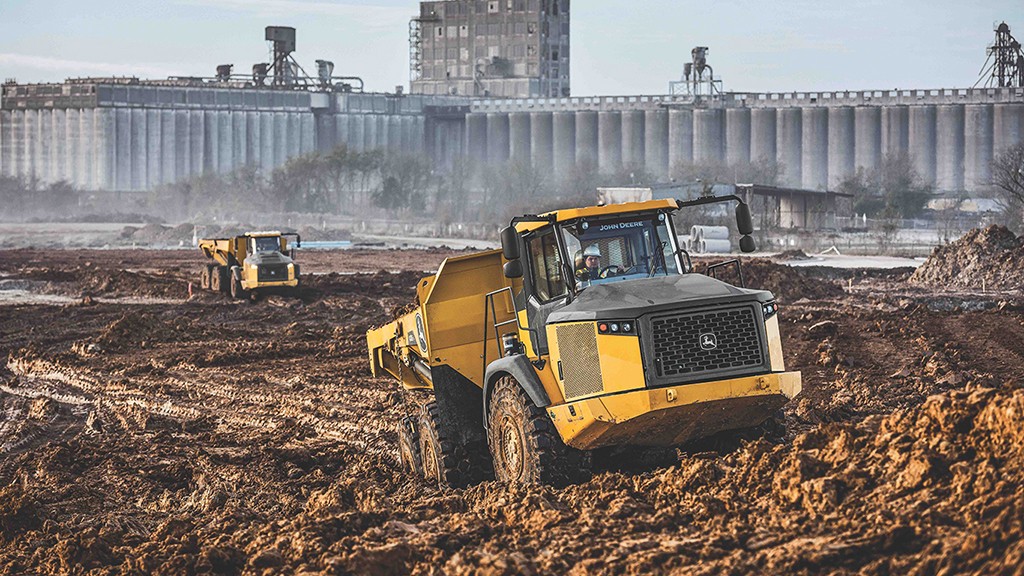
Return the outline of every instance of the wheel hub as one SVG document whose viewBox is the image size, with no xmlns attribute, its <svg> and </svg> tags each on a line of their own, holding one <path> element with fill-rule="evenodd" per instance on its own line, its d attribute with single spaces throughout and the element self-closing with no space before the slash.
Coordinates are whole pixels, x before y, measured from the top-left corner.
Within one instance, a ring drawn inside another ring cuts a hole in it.
<svg viewBox="0 0 1024 576">
<path fill-rule="evenodd" d="M 509 418 L 505 418 L 502 422 L 500 435 L 501 451 L 504 462 L 511 478 L 518 479 L 522 476 L 523 458 L 523 450 L 521 437 L 517 427 L 513 421 Z"/>
</svg>

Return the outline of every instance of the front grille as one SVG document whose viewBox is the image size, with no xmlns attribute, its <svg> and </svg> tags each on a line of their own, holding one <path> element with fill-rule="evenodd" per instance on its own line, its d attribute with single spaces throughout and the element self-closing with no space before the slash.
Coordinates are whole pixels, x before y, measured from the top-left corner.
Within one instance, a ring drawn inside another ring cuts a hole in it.
<svg viewBox="0 0 1024 576">
<path fill-rule="evenodd" d="M 556 334 L 564 383 L 566 399 L 573 399 L 598 393 L 603 391 L 603 380 L 596 340 L 596 324 L 592 323 L 557 325 Z"/>
<path fill-rule="evenodd" d="M 745 372 L 765 365 L 765 357 L 761 333 L 753 307 L 746 306 L 737 308 L 676 313 L 653 317 L 651 321 L 651 329 L 655 367 L 658 379 L 698 379 L 703 375 Z"/>
<path fill-rule="evenodd" d="M 258 266 L 258 280 L 264 282 L 271 282 L 288 280 L 288 264 L 263 264 Z"/>
</svg>

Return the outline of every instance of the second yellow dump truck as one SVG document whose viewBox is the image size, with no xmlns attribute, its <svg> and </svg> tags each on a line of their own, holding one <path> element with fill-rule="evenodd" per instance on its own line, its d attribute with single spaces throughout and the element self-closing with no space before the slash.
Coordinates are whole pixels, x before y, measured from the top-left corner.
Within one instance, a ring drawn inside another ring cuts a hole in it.
<svg viewBox="0 0 1024 576">
<path fill-rule="evenodd" d="M 566 210 L 515 219 L 501 234 L 503 249 L 447 259 L 435 275 L 422 279 L 417 286 L 418 304 L 415 310 L 367 334 L 370 367 L 374 375 L 388 374 L 423 396 L 417 411 L 406 416 L 399 425 L 399 450 L 404 467 L 442 485 L 461 486 L 492 476 L 505 482 L 563 484 L 587 478 L 591 450 L 609 447 L 670 447 L 725 431 L 760 426 L 801 390 L 801 373 L 785 371 L 775 299 L 770 292 L 734 286 L 694 271 L 688 255 L 678 244 L 671 216 L 682 207 L 734 201 L 743 252 L 754 251 L 749 207 L 735 196 L 684 201 L 663 200 Z"/>
<path fill-rule="evenodd" d="M 300 267 L 294 260 L 294 248 L 301 247 L 301 238 L 297 233 L 265 232 L 252 232 L 230 238 L 203 239 L 198 242 L 199 247 L 206 257 L 214 261 L 202 267 L 200 279 L 201 288 L 221 292 L 227 292 L 234 298 L 239 298 L 273 292 L 296 294 L 300 286 Z M 295 243 L 289 246 L 288 237 L 294 237 Z"/>
</svg>

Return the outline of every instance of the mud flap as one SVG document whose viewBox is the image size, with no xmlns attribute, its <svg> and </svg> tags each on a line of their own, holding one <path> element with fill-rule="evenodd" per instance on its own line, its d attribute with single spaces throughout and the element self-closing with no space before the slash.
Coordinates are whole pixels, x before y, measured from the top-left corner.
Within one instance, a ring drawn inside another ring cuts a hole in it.
<svg viewBox="0 0 1024 576">
<path fill-rule="evenodd" d="M 447 436 L 463 445 L 469 445 L 476 442 L 487 442 L 480 407 L 483 403 L 483 391 L 448 365 L 431 367 L 434 394 L 439 410 L 439 425 L 443 427 Z"/>
</svg>

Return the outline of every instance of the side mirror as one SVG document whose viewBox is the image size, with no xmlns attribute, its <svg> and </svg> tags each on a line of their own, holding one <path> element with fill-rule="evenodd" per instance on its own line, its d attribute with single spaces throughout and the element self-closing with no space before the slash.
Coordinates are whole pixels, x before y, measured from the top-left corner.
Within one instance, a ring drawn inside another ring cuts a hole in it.
<svg viewBox="0 0 1024 576">
<path fill-rule="evenodd" d="M 746 236 L 754 233 L 754 228 L 751 213 L 749 207 L 746 203 L 738 203 L 735 210 L 738 229 L 741 235 Z"/>
<path fill-rule="evenodd" d="M 503 267 L 504 274 L 506 278 L 521 278 L 523 275 L 523 271 L 522 260 L 517 259 L 515 260 L 511 260 L 505 263 Z"/>
<path fill-rule="evenodd" d="M 501 230 L 500 235 L 503 254 L 506 260 L 511 261 L 519 260 L 520 256 L 519 236 L 513 225 Z"/>
<path fill-rule="evenodd" d="M 744 253 L 750 253 L 756 251 L 756 245 L 754 240 L 750 235 L 745 235 L 741 237 L 739 244 L 741 251 Z"/>
</svg>

